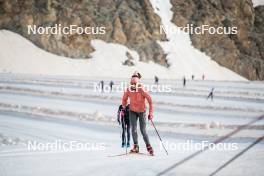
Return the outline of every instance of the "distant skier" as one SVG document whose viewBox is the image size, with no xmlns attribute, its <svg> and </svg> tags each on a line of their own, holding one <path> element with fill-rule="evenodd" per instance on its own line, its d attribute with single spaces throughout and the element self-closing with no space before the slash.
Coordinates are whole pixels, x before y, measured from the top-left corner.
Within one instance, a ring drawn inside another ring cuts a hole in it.
<svg viewBox="0 0 264 176">
<path fill-rule="evenodd" d="M 186 79 L 184 75 L 183 80 L 183 87 L 187 86 L 186 85 Z"/>
<path fill-rule="evenodd" d="M 132 76 L 130 83 L 130 86 L 124 93 L 122 101 L 122 107 L 124 110 L 127 104 L 129 98 L 130 102 L 130 109 L 129 114 L 130 122 L 132 130 L 132 135 L 134 144 L 133 149 L 129 152 L 134 153 L 139 153 L 138 139 L 137 130 L 137 122 L 139 119 L 140 130 L 146 145 L 147 150 L 151 156 L 152 154 L 153 156 L 154 152 L 153 149 L 150 144 L 148 136 L 146 132 L 146 107 L 145 100 L 147 100 L 149 104 L 149 112 L 148 119 L 151 120 L 153 119 L 153 106 L 152 99 L 148 92 L 144 90 L 144 89 L 143 85 L 139 83 L 139 78 L 140 80 L 141 76 L 138 72 L 135 72 Z"/>
<path fill-rule="evenodd" d="M 112 92 L 113 88 L 114 82 L 111 80 L 109 84 L 110 88 L 110 92 Z"/>
<path fill-rule="evenodd" d="M 205 74 L 202 75 L 202 80 L 205 80 Z"/>
<path fill-rule="evenodd" d="M 156 75 L 154 78 L 154 80 L 156 85 L 160 84 L 159 83 L 159 79 Z"/>
<path fill-rule="evenodd" d="M 130 128 L 129 111 L 129 105 L 126 106 L 124 110 L 122 107 L 122 105 L 120 105 L 118 109 L 117 115 L 117 119 L 118 123 L 122 125 L 122 145 L 121 143 L 122 148 L 126 146 L 125 145 L 128 147 L 130 147 Z"/>
<path fill-rule="evenodd" d="M 191 77 L 193 81 L 195 76 L 193 74 Z"/>
<path fill-rule="evenodd" d="M 102 79 L 100 82 L 101 90 L 101 92 L 104 92 L 104 81 Z"/>
<path fill-rule="evenodd" d="M 213 101 L 214 95 L 214 88 L 212 88 L 208 96 L 207 97 L 207 101 L 210 97 L 212 102 Z"/>
</svg>

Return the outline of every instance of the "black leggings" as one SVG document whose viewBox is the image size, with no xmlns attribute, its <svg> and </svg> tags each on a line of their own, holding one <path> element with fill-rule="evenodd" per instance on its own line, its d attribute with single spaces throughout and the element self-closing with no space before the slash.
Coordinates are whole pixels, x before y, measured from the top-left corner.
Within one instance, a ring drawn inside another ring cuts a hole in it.
<svg viewBox="0 0 264 176">
<path fill-rule="evenodd" d="M 130 143 L 130 123 L 129 119 L 125 119 L 127 118 L 121 120 L 123 121 L 121 122 L 122 126 L 122 143 L 126 143 L 124 142 L 129 143 Z M 127 142 L 126 139 L 126 134 L 125 134 L 127 131 Z"/>
</svg>

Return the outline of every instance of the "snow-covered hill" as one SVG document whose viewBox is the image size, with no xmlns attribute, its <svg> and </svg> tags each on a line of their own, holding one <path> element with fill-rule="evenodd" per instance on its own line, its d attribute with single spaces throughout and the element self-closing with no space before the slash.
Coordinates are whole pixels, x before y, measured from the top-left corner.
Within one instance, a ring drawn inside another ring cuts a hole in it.
<svg viewBox="0 0 264 176">
<path fill-rule="evenodd" d="M 54 0 L 49 3 L 36 3 L 32 1 L 22 5 L 8 0 L 4 0 L 0 23 L 0 29 L 6 29 L 17 33 L 22 36 L 4 30 L 0 31 L 0 44 L 1 48 L 0 63 L 0 72 L 28 73 L 50 75 L 76 75 L 110 77 L 128 77 L 136 70 L 140 71 L 145 78 L 153 78 L 154 74 L 162 78 L 180 78 L 184 76 L 188 78 L 192 75 L 200 79 L 204 73 L 207 79 L 214 80 L 246 80 L 235 73 L 237 73 L 250 80 L 263 80 L 263 55 L 261 46 L 263 33 L 262 26 L 263 16 L 261 7 L 253 8 L 251 0 L 226 2 L 220 1 L 205 1 L 198 3 L 194 0 L 187 1 L 169 0 L 105 1 L 96 0 L 87 2 L 68 1 L 70 3 L 58 3 Z M 204 35 L 194 34 L 190 37 L 184 33 L 167 35 L 158 33 L 162 23 L 173 30 L 179 29 L 176 25 L 183 27 L 188 24 L 193 27 L 210 24 L 211 27 L 223 27 L 228 26 L 237 27 L 239 33 L 235 38 L 225 34 L 216 35 Z M 84 26 L 92 26 L 98 24 L 98 28 L 107 27 L 106 33 L 92 36 L 74 34 L 42 35 L 28 34 L 27 27 L 31 25 L 39 27 L 49 33 L 49 27 L 53 27 L 59 30 L 57 26 L 67 27 L 71 25 Z M 128 52 L 133 56 L 136 65 L 132 67 L 122 66 L 129 56 Z M 63 57 L 55 56 L 42 51 L 20 36 L 27 39 L 40 48 Z M 253 0 L 255 6 L 263 4 L 263 0 Z M 143 60 L 150 63 L 139 62 L 139 57 Z M 80 10 L 76 12 L 75 5 Z M 74 60 L 64 57 L 77 58 Z M 98 10 L 95 14 L 94 9 Z M 83 59 L 91 57 L 91 59 Z"/>
<path fill-rule="evenodd" d="M 167 58 L 171 67 L 168 68 L 152 62 L 147 63 L 139 61 L 139 57 L 138 53 L 129 49 L 125 46 L 119 44 L 107 43 L 101 40 L 93 40 L 92 45 L 95 50 L 91 55 L 92 59 L 72 59 L 52 54 L 45 51 L 37 47 L 29 41 L 21 36 L 10 31 L 2 30 L 0 32 L 0 46 L 1 50 L 0 57 L 0 72 L 24 73 L 50 75 L 68 75 L 96 77 L 129 77 L 136 70 L 142 73 L 144 78 L 153 78 L 155 74 L 161 78 L 176 78 L 180 79 L 184 76 L 190 78 L 193 74 L 197 79 L 201 79 L 202 75 L 205 75 L 205 78 L 209 80 L 228 80 L 245 81 L 246 79 L 235 73 L 221 66 L 203 53 L 193 47 L 189 35 L 183 33 L 168 33 L 167 37 L 170 41 L 163 42 L 159 42 L 163 49 L 168 54 Z M 169 0 L 151 0 L 152 5 L 156 12 L 160 17 L 164 25 L 172 29 L 178 28 L 170 21 L 173 13 L 170 11 L 171 5 Z M 124 61 L 128 59 L 126 55 L 127 51 L 134 59 L 135 66 L 127 66 L 123 65 Z"/>
<path fill-rule="evenodd" d="M 10 31 L 2 30 L 0 32 L 0 46 L 1 50 L 0 57 L 0 72 L 24 73 L 50 75 L 77 75 L 95 77 L 93 76 L 108 77 L 128 77 L 136 70 L 142 73 L 143 77 L 148 78 L 153 78 L 155 74 L 162 78 L 181 78 L 185 76 L 189 78 L 193 75 L 197 78 L 201 78 L 204 73 L 206 79 L 213 80 L 236 80 L 240 81 L 246 79 L 231 71 L 219 65 L 203 53 L 193 47 L 190 39 L 188 35 L 184 33 L 174 34 L 167 34 L 168 42 L 160 42 L 160 44 L 168 55 L 168 59 L 171 66 L 169 69 L 152 62 L 146 63 L 139 61 L 139 57 L 137 52 L 131 50 L 124 46 L 119 44 L 107 43 L 101 40 L 93 40 L 92 45 L 95 49 L 91 59 L 72 59 L 55 55 L 47 52 L 35 46 L 29 41 L 21 36 Z M 161 17 L 163 24 L 171 28 L 178 28 L 169 20 L 172 18 L 171 5 L 169 1 L 152 0 L 151 1 L 156 13 Z M 135 60 L 135 66 L 131 67 L 123 65 L 123 62 L 127 59 L 126 52 L 129 52 Z"/>
<path fill-rule="evenodd" d="M 178 57 L 183 59 L 180 60 L 176 59 L 171 61 L 173 64 L 172 68 L 168 69 L 155 63 L 146 63 L 140 62 L 138 54 L 124 46 L 117 44 L 112 44 L 99 40 L 92 41 L 95 51 L 92 55 L 92 59 L 72 59 L 55 55 L 47 52 L 39 48 L 26 39 L 19 35 L 9 31 L 1 30 L 0 33 L 0 46 L 1 50 L 0 57 L 0 72 L 24 73 L 50 75 L 76 75 L 94 77 L 92 76 L 109 77 L 129 77 L 136 70 L 140 71 L 145 78 L 152 78 L 155 74 L 162 78 L 182 78 L 184 75 L 189 76 L 191 72 L 197 77 L 201 77 L 204 72 L 208 79 L 221 80 L 245 80 L 244 78 L 220 66 L 211 60 L 197 57 L 200 53 L 194 49 L 193 54 L 188 54 L 184 59 L 182 54 Z M 127 50 L 136 60 L 136 66 L 132 67 L 121 65 L 126 59 L 126 54 Z M 183 54 L 190 52 L 185 50 Z"/>
</svg>

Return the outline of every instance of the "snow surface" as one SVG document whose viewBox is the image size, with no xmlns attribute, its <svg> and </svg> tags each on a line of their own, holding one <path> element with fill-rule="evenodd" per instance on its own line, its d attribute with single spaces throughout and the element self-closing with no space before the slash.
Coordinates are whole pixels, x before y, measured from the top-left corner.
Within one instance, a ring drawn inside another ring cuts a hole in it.
<svg viewBox="0 0 264 176">
<path fill-rule="evenodd" d="M 118 128 L 115 128 L 93 124 L 84 124 L 67 120 L 49 119 L 38 119 L 12 114 L 6 114 L 0 116 L 0 131 L 10 142 L 10 144 L 4 144 L 0 149 L 0 173 L 4 176 L 32 176 L 36 175 L 41 176 L 57 176 L 61 175 L 78 176 L 94 175 L 101 176 L 129 175 L 146 176 L 153 176 L 170 165 L 180 160 L 194 152 L 194 150 L 189 151 L 169 150 L 169 156 L 166 156 L 163 150 L 159 147 L 159 143 L 154 133 L 149 136 L 156 151 L 156 157 L 138 156 L 133 156 L 107 157 L 112 155 L 125 153 L 124 149 L 120 149 L 120 141 Z M 167 175 L 207 175 L 213 171 L 224 162 L 250 144 L 249 142 L 238 143 L 238 151 L 207 151 L 197 157 L 189 162 L 168 173 Z M 25 145 L 28 141 L 47 142 L 51 142 L 55 139 L 60 139 L 66 142 L 73 141 L 94 142 L 99 143 L 104 142 L 106 146 L 105 150 L 101 151 L 52 152 L 34 151 L 29 151 Z M 263 167 L 263 144 L 259 144 L 229 166 L 219 173 L 225 175 L 260 175 L 264 172 Z M 182 143 L 186 141 L 185 139 L 177 139 L 163 135 L 166 141 L 177 143 Z M 144 145 L 140 142 L 142 152 L 145 152 Z M 14 139 L 19 139 L 20 143 L 13 143 Z M 198 140 L 194 142 L 199 142 L 202 140 Z"/>
<path fill-rule="evenodd" d="M 116 121 L 116 112 L 121 100 L 122 92 L 102 93 L 93 91 L 90 85 L 94 82 L 99 82 L 99 80 L 76 77 L 62 77 L 26 75 L 0 74 L 0 176 L 44 176 L 48 175 L 53 176 L 65 175 L 74 176 L 84 176 L 92 174 L 97 176 L 112 175 L 145 175 L 155 175 L 164 169 L 195 152 L 195 149 L 183 150 L 168 148 L 169 156 L 167 156 L 161 147 L 158 139 L 152 126 L 147 122 L 147 129 L 150 139 L 155 151 L 155 157 L 141 156 L 130 156 L 108 157 L 113 155 L 126 153 L 121 147 L 120 128 Z M 240 125 L 245 124 L 262 114 L 264 109 L 264 82 L 227 82 L 205 81 L 189 81 L 186 88 L 180 87 L 178 81 L 172 80 L 160 80 L 165 83 L 172 82 L 175 92 L 169 94 L 159 93 L 152 93 L 155 107 L 154 121 L 164 142 L 172 144 L 181 144 L 191 139 L 195 144 L 205 141 L 211 141 L 232 131 Z M 256 138 L 263 135 L 264 125 L 264 119 L 253 124 L 250 129 L 245 129 L 228 139 L 226 143 L 236 143 L 239 150 L 220 151 L 212 150 L 204 152 L 181 166 L 173 170 L 165 175 L 195 175 L 199 176 L 208 175 L 225 162 L 252 143 Z M 264 143 L 262 142 L 255 146 L 220 172 L 219 175 L 260 175 L 264 172 L 263 168 L 264 156 Z M 59 140 L 69 142 L 73 141 L 105 144 L 105 150 L 78 151 L 64 152 L 59 150 L 51 151 L 36 151 L 28 150 L 27 146 L 28 142 L 39 142 L 46 143 L 53 142 Z M 202 91 L 209 91 L 212 85 L 216 85 L 218 92 L 225 92 L 219 98 L 217 91 L 214 102 L 204 100 L 207 94 Z M 141 134 L 139 134 L 139 143 L 141 152 L 146 152 Z M 191 90 L 186 92 L 188 96 L 180 94 L 187 89 Z M 237 98 L 228 93 L 236 93 Z M 153 80 L 142 80 L 146 83 Z"/>
<path fill-rule="evenodd" d="M 264 0 L 252 0 L 253 4 L 254 7 L 262 5 L 264 5 Z"/>
</svg>

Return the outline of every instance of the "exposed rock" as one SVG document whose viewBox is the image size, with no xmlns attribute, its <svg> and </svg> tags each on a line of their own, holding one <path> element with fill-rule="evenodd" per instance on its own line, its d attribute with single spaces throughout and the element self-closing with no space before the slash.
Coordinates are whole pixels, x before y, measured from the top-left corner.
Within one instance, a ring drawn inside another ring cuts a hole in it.
<svg viewBox="0 0 264 176">
<path fill-rule="evenodd" d="M 236 72 L 249 79 L 254 80 L 258 79 L 263 80 L 264 78 L 264 54 L 263 56 L 264 48 L 263 49 L 264 41 L 264 22 L 264 7 L 257 7 L 254 9 L 251 0 L 177 0 L 170 0 L 173 5 L 172 11 L 174 12 L 172 21 L 177 25 L 183 27 L 189 24 L 194 24 L 194 26 L 209 25 L 215 27 L 221 26 L 228 27 L 238 27 L 238 33 L 235 35 L 214 34 L 216 35 L 206 34 L 202 35 L 196 34 L 191 35 L 191 39 L 194 46 L 204 52 L 221 65 L 222 65 Z"/>
<path fill-rule="evenodd" d="M 90 54 L 93 50 L 90 41 L 93 39 L 101 39 L 107 42 L 111 42 L 123 44 L 138 51 L 142 61 L 152 60 L 164 65 L 166 63 L 163 51 L 160 46 L 156 43 L 156 40 L 163 40 L 165 36 L 159 34 L 160 18 L 154 12 L 149 0 L 90 0 L 78 0 L 74 1 L 70 0 L 18 0 L 0 0 L 0 29 L 8 29 L 13 31 L 19 33 L 30 40 L 41 48 L 53 53 L 64 56 L 75 58 L 89 58 Z M 47 27 L 52 27 L 59 23 L 63 26 L 77 25 L 83 27 L 89 26 L 94 27 L 102 26 L 106 28 L 106 34 L 90 35 L 80 35 L 76 34 L 68 35 L 55 35 L 51 34 L 43 35 L 28 35 L 27 25 L 33 25 Z"/>
<path fill-rule="evenodd" d="M 122 25 L 120 21 L 120 19 L 121 18 L 117 17 L 114 22 L 113 36 L 113 40 L 118 43 L 123 44 L 125 44 L 127 41 L 126 35 L 124 33 L 122 29 Z"/>
<path fill-rule="evenodd" d="M 127 60 L 124 60 L 126 61 L 122 64 L 125 65 L 130 66 L 134 66 L 135 64 L 134 63 L 134 59 L 130 53 L 128 52 L 126 52 Z"/>
</svg>

